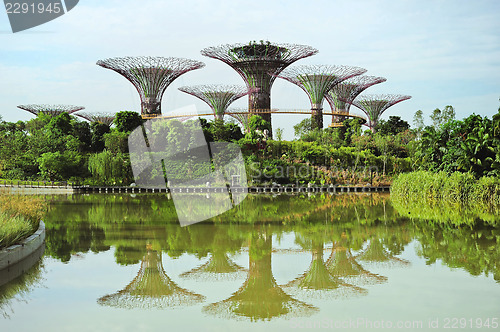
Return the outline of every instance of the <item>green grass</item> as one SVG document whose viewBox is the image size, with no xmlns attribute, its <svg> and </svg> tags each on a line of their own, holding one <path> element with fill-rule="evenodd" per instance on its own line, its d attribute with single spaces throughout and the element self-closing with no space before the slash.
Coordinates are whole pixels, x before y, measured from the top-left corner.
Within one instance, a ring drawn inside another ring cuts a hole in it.
<svg viewBox="0 0 500 332">
<path fill-rule="evenodd" d="M 479 218 L 492 224 L 497 224 L 500 210 L 500 179 L 495 177 L 483 177 L 477 180 L 472 174 L 455 172 L 450 175 L 444 172 L 435 173 L 423 171 L 401 174 L 396 177 L 391 187 L 391 199 L 396 209 L 404 215 L 423 219 L 444 221 L 456 224 L 474 224 L 475 219 Z"/>
<path fill-rule="evenodd" d="M 26 196 L 0 195 L 0 249 L 18 243 L 32 234 L 38 229 L 40 220 L 41 220 L 46 209 L 46 203 L 42 200 L 38 198 Z"/>
<path fill-rule="evenodd" d="M 29 236 L 35 232 L 37 228 L 33 223 L 22 216 L 17 215 L 17 216 L 10 214 L 11 213 L 0 212 L 0 248 L 9 246 L 18 243 L 23 239 Z"/>
<path fill-rule="evenodd" d="M 408 201 L 445 202 L 451 203 L 496 205 L 500 204 L 500 179 L 495 177 L 483 177 L 478 180 L 470 173 L 462 173 L 456 172 L 449 175 L 444 172 L 435 173 L 423 171 L 401 174 L 396 177 L 391 187 L 391 195 Z"/>
</svg>

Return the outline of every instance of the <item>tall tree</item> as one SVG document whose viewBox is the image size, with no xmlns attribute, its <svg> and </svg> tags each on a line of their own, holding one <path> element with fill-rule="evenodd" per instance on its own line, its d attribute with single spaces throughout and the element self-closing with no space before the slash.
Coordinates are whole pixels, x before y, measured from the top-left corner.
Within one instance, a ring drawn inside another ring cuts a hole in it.
<svg viewBox="0 0 500 332">
<path fill-rule="evenodd" d="M 440 126 L 442 122 L 441 118 L 442 120 L 441 110 L 438 108 L 436 108 L 432 113 L 430 117 L 433 123 L 433 125 L 435 129 L 439 129 L 439 125 Z"/>
<path fill-rule="evenodd" d="M 418 130 L 422 130 L 423 129 L 425 125 L 424 122 L 423 112 L 420 110 L 419 110 L 414 114 L 413 123 L 414 127 Z"/>
<path fill-rule="evenodd" d="M 376 127 L 376 131 L 383 135 L 396 135 L 401 132 L 408 130 L 410 126 L 409 123 L 404 120 L 400 119 L 402 118 L 398 116 L 391 116 L 390 115 L 389 120 L 380 120 L 380 121 Z"/>
<path fill-rule="evenodd" d="M 447 105 L 443 110 L 441 113 L 441 123 L 446 123 L 450 121 L 455 119 L 455 110 L 451 105 Z"/>
<path fill-rule="evenodd" d="M 117 113 L 114 122 L 116 129 L 121 132 L 130 132 L 140 125 L 142 124 L 143 120 L 139 113 L 132 111 L 122 111 Z"/>
<path fill-rule="evenodd" d="M 294 130 L 294 135 L 299 138 L 304 135 L 308 133 L 312 130 L 312 122 L 311 118 L 306 118 L 297 124 L 293 126 Z"/>
</svg>

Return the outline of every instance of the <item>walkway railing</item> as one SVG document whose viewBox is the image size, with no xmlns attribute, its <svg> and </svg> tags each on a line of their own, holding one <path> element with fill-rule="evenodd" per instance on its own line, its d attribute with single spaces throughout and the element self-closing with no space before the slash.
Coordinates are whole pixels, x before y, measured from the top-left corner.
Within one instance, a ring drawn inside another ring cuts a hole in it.
<svg viewBox="0 0 500 332">
<path fill-rule="evenodd" d="M 339 193 L 374 192 L 390 192 L 390 186 L 324 186 L 312 187 L 278 186 L 256 187 L 233 187 L 229 188 L 225 187 L 187 187 L 181 188 L 177 187 L 173 189 L 165 187 L 160 188 L 146 187 L 135 187 L 133 186 L 123 187 L 85 186 L 75 187 L 76 192 L 87 193 L 170 193 L 170 192 L 191 194 L 196 193 L 200 194 L 207 193 L 223 193 L 229 191 L 236 193 L 248 192 L 251 193 Z"/>
</svg>

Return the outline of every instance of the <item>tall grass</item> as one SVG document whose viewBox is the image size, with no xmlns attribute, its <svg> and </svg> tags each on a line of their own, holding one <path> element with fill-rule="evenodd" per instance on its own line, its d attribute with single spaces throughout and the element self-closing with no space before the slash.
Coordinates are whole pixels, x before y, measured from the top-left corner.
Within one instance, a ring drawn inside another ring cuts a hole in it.
<svg viewBox="0 0 500 332">
<path fill-rule="evenodd" d="M 498 213 L 500 209 L 500 179 L 495 177 L 483 177 L 477 180 L 472 174 L 455 172 L 450 175 L 444 172 L 435 173 L 424 171 L 418 171 L 398 175 L 394 180 L 391 187 L 391 199 L 399 211 L 404 211 L 414 217 L 418 216 L 431 219 L 447 219 L 454 220 L 460 223 L 472 223 L 474 218 L 478 217 L 490 222 L 496 223 Z"/>
<path fill-rule="evenodd" d="M 435 173 L 424 171 L 418 171 L 416 172 L 401 174 L 395 178 L 391 187 L 391 195 L 403 200 L 413 201 L 417 200 L 430 202 L 435 201 L 444 201 L 452 203 L 475 204 L 500 204 L 500 179 L 495 177 L 482 177 L 477 181 L 472 174 L 455 172 L 450 175 L 444 172 Z"/>
<path fill-rule="evenodd" d="M 37 229 L 46 209 L 47 205 L 42 199 L 34 197 L 9 195 L 0 195 L 0 248 L 6 247 L 20 242 L 20 241 L 34 233 Z"/>
</svg>

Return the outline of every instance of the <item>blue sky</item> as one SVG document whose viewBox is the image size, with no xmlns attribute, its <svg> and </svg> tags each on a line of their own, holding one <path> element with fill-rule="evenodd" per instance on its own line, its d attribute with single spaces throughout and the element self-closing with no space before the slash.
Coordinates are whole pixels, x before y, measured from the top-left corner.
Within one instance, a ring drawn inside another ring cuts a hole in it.
<svg viewBox="0 0 500 332">
<path fill-rule="evenodd" d="M 96 60 L 117 56 L 142 55 L 184 57 L 205 62 L 207 67 L 184 74 L 168 88 L 163 100 L 163 112 L 193 104 L 201 111 L 208 108 L 198 99 L 177 90 L 179 86 L 201 84 L 244 84 L 236 72 L 222 62 L 201 56 L 200 50 L 208 46 L 265 39 L 275 42 L 305 44 L 318 48 L 319 54 L 299 61 L 295 64 L 328 64 L 361 66 L 368 70 L 367 75 L 383 76 L 389 80 L 365 91 L 370 94 L 387 93 L 408 94 L 414 97 L 388 109 L 382 118 L 397 114 L 410 123 L 416 110 L 422 109 L 428 123 L 432 109 L 453 105 L 459 119 L 475 113 L 491 117 L 500 107 L 500 1 L 494 0 L 392 0 L 349 1 L 321 0 L 302 1 L 260 0 L 248 1 L 230 0 L 181 1 L 159 0 L 82 0 L 74 9 L 58 19 L 26 31 L 12 34 L 5 10 L 0 11 L 0 114 L 7 121 L 27 120 L 33 116 L 15 107 L 21 104 L 42 103 L 83 105 L 90 111 L 140 110 L 139 97 L 132 85 L 118 74 L 95 65 Z M 308 98 L 301 89 L 279 78 L 272 88 L 272 108 L 310 108 Z M 305 116 L 282 115 L 273 117 L 273 127 L 285 128 L 285 138 L 293 138 L 293 126 Z M 244 108 L 247 101 L 243 98 L 233 105 Z"/>
</svg>

